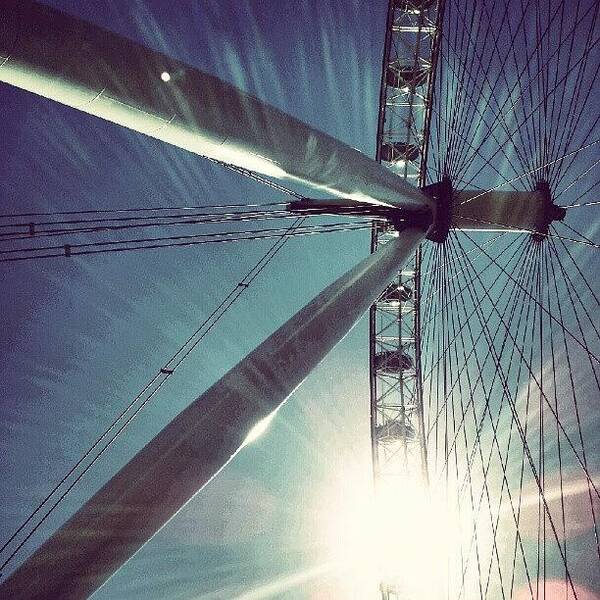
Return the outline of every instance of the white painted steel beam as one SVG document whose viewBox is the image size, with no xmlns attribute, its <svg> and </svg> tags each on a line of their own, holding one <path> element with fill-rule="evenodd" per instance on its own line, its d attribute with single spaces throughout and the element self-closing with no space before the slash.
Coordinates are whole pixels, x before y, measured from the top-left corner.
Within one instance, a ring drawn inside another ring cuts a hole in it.
<svg viewBox="0 0 600 600">
<path fill-rule="evenodd" d="M 409 209 L 432 205 L 430 199 L 417 188 L 407 183 L 367 156 L 221 80 L 110 32 L 30 0 L 3 0 L 0 4 L 0 80 L 195 153 L 288 182 L 298 182 L 335 195 L 370 203 L 399 204 Z"/>
<path fill-rule="evenodd" d="M 564 212 L 554 205 L 548 193 L 537 190 L 528 191 L 474 190 L 465 190 L 453 192 L 453 203 L 451 225 L 452 229 L 467 230 L 508 231 L 516 232 L 521 231 L 546 232 L 552 220 L 564 218 Z"/>
<path fill-rule="evenodd" d="M 407 229 L 365 259 L 322 292 L 175 418 L 28 559 L 0 587 L 0 597 L 13 600 L 84 599 L 99 587 L 194 496 L 240 449 L 255 424 L 275 411 L 326 355 L 345 335 L 383 291 L 426 234 L 420 229 Z"/>
</svg>

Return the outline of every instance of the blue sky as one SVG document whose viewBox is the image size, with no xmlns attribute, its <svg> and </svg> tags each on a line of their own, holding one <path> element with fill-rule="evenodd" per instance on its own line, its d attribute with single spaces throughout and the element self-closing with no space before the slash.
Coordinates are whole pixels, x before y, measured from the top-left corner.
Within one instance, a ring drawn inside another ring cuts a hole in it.
<svg viewBox="0 0 600 600">
<path fill-rule="evenodd" d="M 121 410 L 264 253 L 272 242 L 258 242 L 148 251 L 2 265 L 0 397 L 0 533 L 9 535 Z M 375 592 L 368 568 L 362 569 L 364 539 L 355 519 L 369 502 L 370 469 L 367 324 L 364 319 L 288 401 L 263 437 L 245 450 L 94 597 L 102 600 L 128 598 L 359 599 Z M 381 58 L 387 2 L 312 0 L 284 3 L 272 0 L 231 2 L 182 0 L 170 3 L 159 0 L 44 0 L 48 4 L 140 42 L 226 80 L 368 154 L 374 155 Z M 13 212 L 194 205 L 287 200 L 279 194 L 180 150 L 1 84 L 3 161 L 0 165 L 0 201 L 3 213 Z M 291 240 L 132 425 L 18 555 L 15 565 L 183 408 L 326 285 L 368 253 L 368 234 L 361 232 Z M 581 212 L 570 223 L 596 240 L 598 227 Z M 576 569 L 584 583 L 593 580 L 593 565 L 582 552 Z M 574 248 L 585 270 L 593 273 L 593 255 Z M 577 173 L 595 158 L 581 153 Z M 476 183 L 489 188 L 497 182 L 490 179 Z M 584 428 L 594 431 L 593 419 Z M 590 403 L 593 389 L 583 399 Z"/>
<path fill-rule="evenodd" d="M 60 260 L 28 262 L 3 269 L 2 318 L 1 439 L 0 529 L 3 538 L 19 524 L 104 428 L 269 247 L 269 241 Z M 286 405 L 263 438 L 244 452 L 95 597 L 102 598 L 223 598 L 258 590 L 256 597 L 314 598 L 345 585 L 338 572 L 321 572 L 323 564 L 335 558 L 337 531 L 327 531 L 334 505 L 343 513 L 345 501 L 339 490 L 369 485 L 367 329 L 363 321 Z M 223 78 L 369 154 L 374 152 L 379 75 L 386 3 L 293 2 L 235 2 L 223 7 L 223 2 L 93 1 L 82 3 L 64 0 L 46 3 L 113 30 Z M 187 153 L 2 84 L 0 94 L 4 117 L 1 127 L 5 159 L 0 167 L 0 190 L 3 212 L 271 201 L 282 196 Z M 65 501 L 21 555 L 21 559 L 181 409 L 322 288 L 368 252 L 368 233 L 350 233 L 291 241 L 122 438 Z"/>
</svg>

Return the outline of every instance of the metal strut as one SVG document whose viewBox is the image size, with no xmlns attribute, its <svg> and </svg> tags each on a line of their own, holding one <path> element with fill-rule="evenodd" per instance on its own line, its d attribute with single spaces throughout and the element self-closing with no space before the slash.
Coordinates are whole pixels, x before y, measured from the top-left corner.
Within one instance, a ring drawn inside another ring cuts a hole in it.
<svg viewBox="0 0 600 600">
<path fill-rule="evenodd" d="M 351 147 L 217 78 L 103 29 L 31 0 L 3 0 L 0 4 L 0 80 L 216 161 L 287 182 L 304 184 L 322 192 L 371 204 L 388 205 L 400 204 L 418 209 L 430 203 L 429 198 L 414 186 L 398 178 L 366 155 Z"/>
<path fill-rule="evenodd" d="M 275 411 L 362 316 L 393 278 L 398 269 L 413 253 L 425 234 L 423 230 L 412 228 L 405 230 L 377 252 L 369 256 L 323 291 L 217 382 L 188 406 L 92 497 L 0 586 L 0 596 L 14 600 L 83 600 L 99 587 L 216 475 L 225 464 L 243 447 L 253 427 Z"/>
</svg>

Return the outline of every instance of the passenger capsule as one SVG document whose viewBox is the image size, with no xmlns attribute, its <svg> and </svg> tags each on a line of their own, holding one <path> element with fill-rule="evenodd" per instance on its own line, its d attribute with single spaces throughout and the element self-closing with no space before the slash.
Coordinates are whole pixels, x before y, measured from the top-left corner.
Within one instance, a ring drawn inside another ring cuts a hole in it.
<svg viewBox="0 0 600 600">
<path fill-rule="evenodd" d="M 418 14 L 422 11 L 427 10 L 431 8 L 436 4 L 436 0 L 396 0 L 394 4 L 397 9 L 412 13 Z"/>
<path fill-rule="evenodd" d="M 414 427 L 407 421 L 394 420 L 381 425 L 376 426 L 375 431 L 375 435 L 378 441 L 383 442 L 390 442 L 408 440 L 412 440 L 417 436 Z"/>
<path fill-rule="evenodd" d="M 413 364 L 413 360 L 410 356 L 399 351 L 383 351 L 376 354 L 374 358 L 374 365 L 377 372 L 388 374 L 400 374 L 404 371 L 412 368 Z"/>
<path fill-rule="evenodd" d="M 413 293 L 410 287 L 403 285 L 393 284 L 388 286 L 378 301 L 397 305 L 401 302 L 405 302 L 411 299 Z"/>
</svg>

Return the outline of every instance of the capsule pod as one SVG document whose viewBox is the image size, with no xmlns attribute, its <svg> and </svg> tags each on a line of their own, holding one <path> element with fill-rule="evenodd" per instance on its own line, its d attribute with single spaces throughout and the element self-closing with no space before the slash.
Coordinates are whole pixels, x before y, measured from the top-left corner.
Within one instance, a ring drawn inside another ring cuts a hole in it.
<svg viewBox="0 0 600 600">
<path fill-rule="evenodd" d="M 395 0 L 395 7 L 400 10 L 417 14 L 424 10 L 428 10 L 435 6 L 437 0 Z"/>
<path fill-rule="evenodd" d="M 404 371 L 412 368 L 413 364 L 412 358 L 408 355 L 399 351 L 391 350 L 393 351 L 383 351 L 376 354 L 374 358 L 374 363 L 376 371 L 386 374 L 400 374 Z"/>
<path fill-rule="evenodd" d="M 411 288 L 405 285 L 399 285 L 395 283 L 388 286 L 380 298 L 378 302 L 388 303 L 394 305 L 398 305 L 402 302 L 409 301 L 412 297 L 413 292 Z"/>
<path fill-rule="evenodd" d="M 387 443 L 401 441 L 412 440 L 417 436 L 414 428 L 408 421 L 394 420 L 381 425 L 376 426 L 375 431 L 375 436 L 379 442 Z"/>
</svg>

